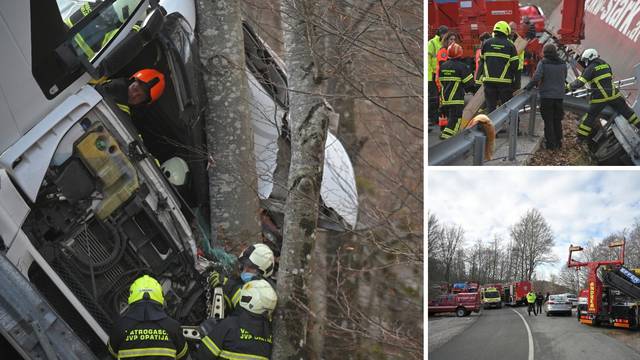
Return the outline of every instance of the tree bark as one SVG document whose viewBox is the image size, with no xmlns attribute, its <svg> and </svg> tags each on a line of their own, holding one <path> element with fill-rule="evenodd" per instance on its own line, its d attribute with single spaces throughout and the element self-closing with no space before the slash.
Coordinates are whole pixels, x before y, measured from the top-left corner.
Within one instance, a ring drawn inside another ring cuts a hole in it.
<svg viewBox="0 0 640 360">
<path fill-rule="evenodd" d="M 307 331 L 309 300 L 309 261 L 316 237 L 316 232 L 324 156 L 324 148 L 331 111 L 326 102 L 319 96 L 313 95 L 319 93 L 320 83 L 315 81 L 309 34 L 310 23 L 306 21 L 312 17 L 315 2 L 302 0 L 284 0 L 282 6 L 285 62 L 289 73 L 292 156 L 287 187 L 288 193 L 285 209 L 283 240 L 277 286 L 278 299 L 279 303 L 274 316 L 274 336 L 273 359 L 292 359 L 309 358 L 309 350 L 307 344 Z"/>
<path fill-rule="evenodd" d="M 240 3 L 234 0 L 197 0 L 197 6 L 201 61 L 204 68 L 203 74 L 208 102 L 205 117 L 208 149 L 213 161 L 209 168 L 212 241 L 214 246 L 222 246 L 224 241 L 233 248 L 237 247 L 243 242 L 253 242 L 258 239 L 260 228 L 258 220 L 258 207 L 256 166 L 253 151 L 253 134 L 250 120 L 249 95 L 247 77 L 245 71 L 245 58 Z"/>
<path fill-rule="evenodd" d="M 309 347 L 311 360 L 320 360 L 324 358 L 325 334 L 327 315 L 327 276 L 328 272 L 327 261 L 327 241 L 332 239 L 327 230 L 319 230 L 314 244 L 310 266 L 310 292 L 313 296 L 309 297 L 310 310 L 313 316 L 310 322 L 309 331 Z"/>
</svg>

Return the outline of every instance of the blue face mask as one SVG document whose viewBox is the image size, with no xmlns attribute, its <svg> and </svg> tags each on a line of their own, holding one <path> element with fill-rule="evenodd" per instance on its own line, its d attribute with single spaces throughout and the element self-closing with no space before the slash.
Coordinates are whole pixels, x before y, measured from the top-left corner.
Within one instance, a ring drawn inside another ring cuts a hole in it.
<svg viewBox="0 0 640 360">
<path fill-rule="evenodd" d="M 252 280 L 255 276 L 255 274 L 248 272 L 242 272 L 240 276 L 243 282 L 246 283 Z"/>
</svg>

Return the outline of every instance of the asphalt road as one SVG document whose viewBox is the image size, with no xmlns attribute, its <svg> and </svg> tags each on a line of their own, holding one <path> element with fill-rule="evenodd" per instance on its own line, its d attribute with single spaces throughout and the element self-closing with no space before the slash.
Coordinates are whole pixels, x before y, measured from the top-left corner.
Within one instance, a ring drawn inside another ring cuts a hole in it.
<svg viewBox="0 0 640 360">
<path fill-rule="evenodd" d="M 489 310 L 482 310 L 481 315 L 471 326 L 445 344 L 435 349 L 429 348 L 429 359 L 436 360 L 499 360 L 503 359 L 507 360 L 577 360 L 600 359 L 614 360 L 640 359 L 640 353 L 616 338 L 606 335 L 612 331 L 629 333 L 629 330 L 599 328 L 581 324 L 576 320 L 575 313 L 573 317 L 557 316 L 547 317 L 544 313 L 536 317 L 527 315 L 526 307 Z M 524 320 L 518 315 L 516 311 L 523 316 Z M 640 334 L 636 334 L 640 341 Z M 533 351 L 529 353 L 532 345 Z"/>
</svg>

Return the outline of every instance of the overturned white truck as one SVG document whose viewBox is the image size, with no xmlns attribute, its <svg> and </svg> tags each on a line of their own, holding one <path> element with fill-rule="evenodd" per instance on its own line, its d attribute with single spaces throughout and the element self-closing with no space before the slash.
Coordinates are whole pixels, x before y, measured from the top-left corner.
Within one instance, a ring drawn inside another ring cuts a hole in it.
<svg viewBox="0 0 640 360">
<path fill-rule="evenodd" d="M 205 318 L 206 310 L 201 262 L 190 224 L 195 209 L 206 211 L 208 195 L 206 145 L 201 114 L 205 100 L 198 68 L 198 51 L 195 39 L 195 7 L 193 1 L 111 0 L 89 2 L 66 0 L 0 1 L 0 41 L 2 45 L 0 75 L 0 286 L 0 349 L 11 347 L 24 358 L 105 358 L 105 345 L 111 324 L 125 307 L 129 283 L 143 272 L 154 274 L 162 284 L 169 314 L 186 324 L 197 324 Z M 250 89 L 260 197 L 266 209 L 277 215 L 284 201 L 273 190 L 274 176 L 283 155 L 278 144 L 288 142 L 286 75 L 281 62 L 248 25 L 244 27 Z M 326 146 L 326 160 L 321 194 L 324 208 L 320 224 L 337 231 L 354 228 L 357 220 L 357 196 L 353 168 L 340 142 L 330 133 Z M 159 102 L 134 112 L 131 119 L 118 111 L 115 102 L 88 83 L 93 79 L 129 77 L 136 69 L 154 67 L 165 73 L 167 86 Z M 191 176 L 184 196 L 179 196 L 156 165 L 177 154 L 189 160 Z M 82 11 L 82 18 L 70 24 L 66 19 L 87 3 L 91 3 L 91 11 Z"/>
</svg>

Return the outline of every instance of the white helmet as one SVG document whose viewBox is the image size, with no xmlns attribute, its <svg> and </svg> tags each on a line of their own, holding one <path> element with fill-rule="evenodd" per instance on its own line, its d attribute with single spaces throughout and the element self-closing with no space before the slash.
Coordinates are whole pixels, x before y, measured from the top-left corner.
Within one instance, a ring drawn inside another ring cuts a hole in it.
<svg viewBox="0 0 640 360">
<path fill-rule="evenodd" d="M 266 245 L 261 243 L 257 243 L 248 247 L 248 248 L 243 251 L 239 259 L 241 263 L 247 260 L 251 262 L 255 266 L 256 266 L 261 273 L 263 277 L 268 277 L 272 275 L 274 268 L 274 261 L 275 263 L 274 255 L 271 249 Z"/>
<path fill-rule="evenodd" d="M 599 57 L 599 56 L 598 52 L 594 49 L 592 48 L 591 48 L 584 50 L 584 51 L 581 56 L 582 61 L 586 63 L 590 62 Z"/>
<path fill-rule="evenodd" d="M 277 296 L 275 291 L 271 285 L 265 279 L 261 279 L 257 280 L 253 280 L 246 283 L 241 289 L 240 296 L 239 305 L 246 310 L 252 313 L 260 315 L 266 314 L 270 316 L 277 304 Z"/>
<path fill-rule="evenodd" d="M 177 186 L 181 186 L 185 184 L 187 176 L 189 172 L 189 168 L 186 162 L 182 159 L 178 157 L 173 157 L 163 163 L 161 166 L 162 173 L 166 176 L 170 183 Z"/>
</svg>

